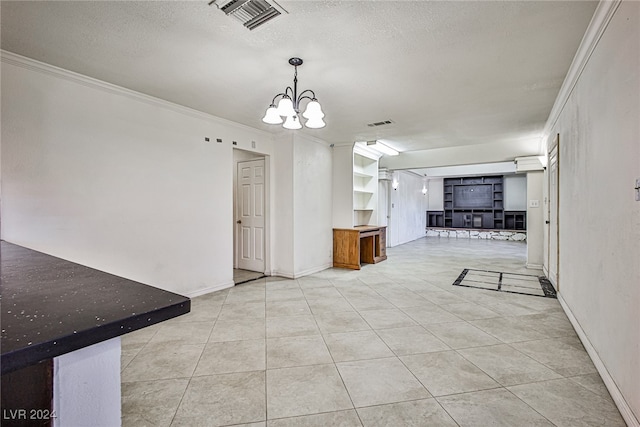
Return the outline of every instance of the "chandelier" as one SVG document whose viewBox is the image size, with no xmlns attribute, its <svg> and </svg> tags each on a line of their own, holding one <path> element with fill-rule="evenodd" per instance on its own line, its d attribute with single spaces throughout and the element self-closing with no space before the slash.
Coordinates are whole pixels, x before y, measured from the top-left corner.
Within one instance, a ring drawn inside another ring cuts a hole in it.
<svg viewBox="0 0 640 427">
<path fill-rule="evenodd" d="M 285 92 L 277 94 L 273 99 L 262 120 L 266 124 L 279 124 L 283 123 L 283 127 L 287 129 L 301 129 L 302 125 L 300 117 L 300 105 L 303 100 L 309 100 L 302 115 L 307 121 L 303 124 L 308 128 L 317 129 L 325 126 L 325 122 L 322 120 L 325 115 L 322 111 L 321 106 L 317 100 L 315 94 L 312 90 L 304 90 L 298 96 L 297 89 L 297 67 L 303 64 L 303 59 L 295 57 L 289 59 L 289 64 L 295 67 L 293 90 L 289 85 L 285 90 Z M 279 97 L 281 97 L 276 107 L 275 101 Z"/>
</svg>

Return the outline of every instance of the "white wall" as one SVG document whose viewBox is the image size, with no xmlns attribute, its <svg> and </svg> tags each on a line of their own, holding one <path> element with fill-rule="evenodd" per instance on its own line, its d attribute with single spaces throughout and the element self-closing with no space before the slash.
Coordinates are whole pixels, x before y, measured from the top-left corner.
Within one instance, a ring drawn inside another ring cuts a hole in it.
<svg viewBox="0 0 640 427">
<path fill-rule="evenodd" d="M 332 147 L 332 224 L 334 228 L 349 228 L 353 227 L 353 163 L 353 144 L 348 145 L 336 146 Z"/>
<path fill-rule="evenodd" d="M 444 210 L 443 189 L 443 178 L 434 178 L 428 180 L 428 210 L 440 211 Z"/>
<path fill-rule="evenodd" d="M 332 265 L 332 156 L 331 149 L 326 143 L 299 133 L 283 132 L 276 136 L 274 160 L 274 206 L 272 213 L 275 231 L 273 239 L 277 256 L 274 255 L 274 274 L 291 278 L 298 277 L 325 269 Z"/>
<path fill-rule="evenodd" d="M 297 277 L 326 269 L 332 265 L 333 234 L 332 229 L 332 152 L 330 147 L 325 143 L 297 132 L 294 136 L 294 169 L 293 185 L 294 215 L 293 219 L 294 241 L 294 273 Z"/>
<path fill-rule="evenodd" d="M 2 53 L 2 238 L 11 242 L 157 287 L 192 296 L 232 285 L 234 212 L 233 182 L 238 160 L 264 156 L 269 163 L 270 192 L 267 196 L 270 208 L 268 272 L 295 277 L 326 268 L 331 264 L 332 162 L 330 147 L 323 142 L 300 133 L 282 132 L 275 137 L 269 134 L 10 54 Z"/>
<path fill-rule="evenodd" d="M 53 427 L 77 426 L 112 427 L 121 425 L 121 338 L 116 337 L 54 358 L 53 377 L 53 399 L 52 406 L 57 416 L 53 420 Z"/>
<path fill-rule="evenodd" d="M 189 295 L 232 285 L 233 209 L 233 166 L 232 141 L 237 141 L 237 148 L 249 149 L 252 140 L 263 154 L 272 151 L 271 135 L 42 64 L 3 53 L 2 72 L 2 238 L 11 242 L 157 287 Z M 280 170 L 291 168 L 291 163 L 282 158 Z M 204 136 L 210 137 L 213 142 L 205 143 Z"/>
<path fill-rule="evenodd" d="M 424 181 L 423 178 L 413 173 L 405 171 L 394 171 L 394 180 L 398 180 L 398 188 L 395 190 L 391 189 L 391 200 L 392 206 L 390 215 L 389 246 L 396 246 L 425 236 L 426 222 L 426 212 L 428 204 L 428 197 L 422 194 L 422 190 Z"/>
<path fill-rule="evenodd" d="M 274 207 L 272 214 L 272 221 L 276 231 L 273 235 L 273 243 L 272 250 L 275 251 L 272 274 L 293 277 L 295 272 L 294 261 L 294 244 L 293 227 L 294 223 L 293 186 L 294 173 L 292 165 L 294 161 L 293 134 L 282 132 L 276 136 L 274 147 L 273 166 L 274 174 L 273 187 Z"/>
<path fill-rule="evenodd" d="M 561 98 L 555 103 L 560 107 L 558 118 L 551 116 L 550 142 L 559 133 L 559 252 L 559 283 L 560 297 L 609 389 L 629 425 L 637 425 L 640 417 L 640 314 L 640 202 L 634 200 L 634 183 L 640 174 L 640 72 L 640 2 L 623 1 L 601 35 L 590 28 L 587 33 L 596 45 L 591 55 L 585 54 L 586 63 L 567 99 Z M 600 3 L 593 23 L 606 22 L 606 13 L 598 13 L 617 3 Z"/>
<path fill-rule="evenodd" d="M 517 210 L 522 211 L 527 209 L 527 175 L 523 174 L 519 174 L 515 175 L 505 175 L 503 178 L 503 186 L 504 210 Z"/>
</svg>

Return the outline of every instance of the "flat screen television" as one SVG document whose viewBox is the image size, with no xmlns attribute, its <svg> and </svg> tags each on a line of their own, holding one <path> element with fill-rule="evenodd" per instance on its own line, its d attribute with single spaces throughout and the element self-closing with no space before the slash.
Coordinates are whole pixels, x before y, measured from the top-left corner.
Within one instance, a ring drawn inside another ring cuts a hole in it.
<svg viewBox="0 0 640 427">
<path fill-rule="evenodd" d="M 453 186 L 453 205 L 454 209 L 489 209 L 493 208 L 493 203 L 492 184 L 477 184 L 475 185 L 457 185 Z"/>
</svg>

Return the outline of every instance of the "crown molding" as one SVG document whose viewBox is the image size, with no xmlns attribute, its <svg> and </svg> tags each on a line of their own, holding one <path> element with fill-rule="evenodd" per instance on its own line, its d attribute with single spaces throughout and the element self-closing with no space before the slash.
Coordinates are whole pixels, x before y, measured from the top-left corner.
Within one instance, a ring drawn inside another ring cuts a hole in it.
<svg viewBox="0 0 640 427">
<path fill-rule="evenodd" d="M 353 148 L 353 147 L 355 143 L 354 141 L 350 141 L 348 142 L 336 142 L 331 144 L 331 146 L 336 147 L 345 147 L 347 146 Z"/>
<path fill-rule="evenodd" d="M 564 81 L 552 108 L 544 128 L 540 142 L 540 154 L 546 151 L 547 140 L 560 115 L 573 91 L 593 52 L 597 46 L 611 19 L 623 0 L 604 0 L 599 2 L 597 7 L 570 66 Z"/>
<path fill-rule="evenodd" d="M 273 138 L 273 133 L 245 125 L 225 119 L 216 116 L 159 98 L 148 95 L 87 76 L 49 64 L 4 50 L 0 50 L 0 58 L 1 62 L 9 64 L 25 69 L 41 73 L 105 92 L 125 97 L 154 106 L 160 107 L 181 114 L 195 118 L 204 120 L 218 124 L 229 126 L 247 131 L 260 133 L 271 139 Z"/>
</svg>

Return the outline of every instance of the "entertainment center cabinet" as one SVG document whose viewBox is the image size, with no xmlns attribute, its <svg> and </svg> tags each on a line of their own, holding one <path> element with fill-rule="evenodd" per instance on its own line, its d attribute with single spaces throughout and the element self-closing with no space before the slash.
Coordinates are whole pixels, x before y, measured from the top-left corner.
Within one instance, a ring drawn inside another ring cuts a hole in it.
<svg viewBox="0 0 640 427">
<path fill-rule="evenodd" d="M 443 183 L 443 211 L 427 211 L 427 227 L 454 228 L 489 229 L 526 230 L 526 211 L 518 211 L 504 210 L 504 197 L 503 176 L 499 175 L 492 176 L 482 176 L 451 178 L 444 178 Z"/>
</svg>

